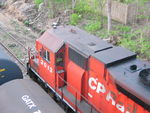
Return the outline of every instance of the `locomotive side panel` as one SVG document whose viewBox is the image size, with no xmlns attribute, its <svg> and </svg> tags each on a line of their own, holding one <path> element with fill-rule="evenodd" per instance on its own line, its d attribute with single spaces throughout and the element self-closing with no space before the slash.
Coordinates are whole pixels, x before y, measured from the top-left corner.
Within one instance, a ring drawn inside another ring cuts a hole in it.
<svg viewBox="0 0 150 113">
<path fill-rule="evenodd" d="M 73 87 L 67 86 L 68 91 L 76 97 L 77 95 L 77 99 L 81 101 L 83 93 L 84 90 L 83 89 L 84 84 L 83 83 L 83 79 L 85 75 L 86 71 L 87 70 L 83 67 L 85 66 L 80 64 L 83 64 L 80 62 L 84 62 L 86 59 L 82 56 L 76 51 L 72 48 L 70 47 L 66 50 L 68 50 L 67 53 L 68 51 L 68 56 L 66 56 L 69 60 L 68 59 L 67 70 L 67 82 Z"/>
<path fill-rule="evenodd" d="M 105 78 L 107 75 L 106 76 L 107 70 L 105 70 L 104 66 L 105 65 L 94 58 L 92 56 L 90 59 L 90 66 L 88 83 L 89 89 L 88 95 L 88 99 L 95 107 L 96 108 L 100 111 L 100 110 L 104 112 L 105 113 L 109 113 L 107 112 L 111 113 L 112 111 L 116 112 L 116 108 L 115 107 L 111 105 L 111 96 L 110 94 L 112 91 L 110 91 L 113 90 L 113 94 L 114 93 L 115 93 L 118 91 L 114 88 L 111 89 L 111 90 L 108 88 L 108 85 L 110 81 L 106 80 L 106 78 Z"/>
<path fill-rule="evenodd" d="M 37 50 L 39 54 L 38 58 L 39 60 L 39 66 L 38 70 L 39 74 L 44 80 L 45 81 L 52 87 L 54 88 L 55 84 L 55 64 L 54 66 L 55 60 L 55 54 L 39 42 L 37 42 Z"/>
<path fill-rule="evenodd" d="M 102 67 L 98 69 L 97 68 L 96 72 L 92 70 L 89 70 L 89 79 L 88 83 L 89 87 L 88 95 L 88 99 L 95 107 L 100 109 L 101 110 L 105 113 L 109 112 L 110 113 L 116 112 L 119 113 L 144 113 L 149 111 L 145 110 L 144 109 L 144 108 L 136 103 L 132 100 L 123 94 L 124 93 L 119 92 L 116 86 L 114 78 L 112 77 L 108 71 L 109 70 L 105 70 L 105 74 L 99 74 L 101 73 L 101 69 L 104 69 L 104 65 L 97 60 L 92 58 L 91 57 L 90 64 L 91 64 L 90 67 Z M 94 66 L 94 61 L 95 63 L 98 66 Z"/>
</svg>

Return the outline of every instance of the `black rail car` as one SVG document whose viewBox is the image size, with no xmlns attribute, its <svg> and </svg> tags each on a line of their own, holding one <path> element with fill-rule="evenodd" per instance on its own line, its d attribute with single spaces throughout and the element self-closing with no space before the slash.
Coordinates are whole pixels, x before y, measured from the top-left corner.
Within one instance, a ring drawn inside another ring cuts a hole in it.
<svg viewBox="0 0 150 113">
<path fill-rule="evenodd" d="M 51 97 L 36 83 L 29 79 L 15 79 L 17 80 L 13 80 L 0 86 L 0 112 L 3 113 L 64 113 L 63 109 L 59 107 Z"/>
<path fill-rule="evenodd" d="M 2 84 L 14 79 L 22 79 L 23 77 L 21 70 L 17 64 L 13 62 L 10 58 L 2 48 L 0 48 L 0 85 L 2 85 Z"/>
</svg>

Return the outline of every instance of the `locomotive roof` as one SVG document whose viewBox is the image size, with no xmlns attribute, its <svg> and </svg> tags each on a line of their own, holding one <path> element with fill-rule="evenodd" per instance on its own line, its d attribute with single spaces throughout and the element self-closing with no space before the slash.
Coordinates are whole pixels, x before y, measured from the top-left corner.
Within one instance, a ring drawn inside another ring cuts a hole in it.
<svg viewBox="0 0 150 113">
<path fill-rule="evenodd" d="M 114 64 L 119 63 L 123 61 L 131 59 L 136 57 L 136 54 L 135 53 L 128 50 L 124 48 L 120 47 L 115 47 L 108 49 L 104 51 L 103 51 L 93 54 L 94 57 L 98 59 L 105 64 L 106 67 L 110 66 Z"/>
<path fill-rule="evenodd" d="M 0 97 L 0 109 L 2 113 L 36 113 L 34 112 L 41 113 L 64 113 L 64 112 L 54 101 L 43 89 L 34 82 L 31 80 L 27 79 L 24 79 L 20 80 L 14 80 L 5 84 L 1 86 L 0 87 L 0 92 L 1 90 Z M 42 112 L 39 112 L 40 111 Z"/>
<path fill-rule="evenodd" d="M 131 94 L 143 101 L 144 102 L 149 105 L 149 106 L 143 104 L 144 108 L 145 107 L 147 106 L 147 110 L 148 109 L 150 110 L 150 97 L 149 99 L 150 93 L 150 87 L 142 82 L 139 75 L 140 73 L 143 69 L 147 69 L 150 68 L 150 64 L 149 64 L 145 62 L 143 62 L 137 59 L 131 59 L 133 60 L 126 61 L 123 63 L 112 66 L 108 68 L 109 71 L 113 77 L 113 78 L 115 81 L 117 85 L 119 85 L 121 91 L 125 93 L 132 98 L 134 97 L 130 95 Z M 137 69 L 135 70 L 130 69 L 130 66 L 132 66 L 135 65 L 137 66 Z M 141 102 L 137 100 L 139 99 L 134 98 L 134 100 L 140 102 L 141 105 Z M 122 88 L 126 90 L 126 92 L 123 89 L 122 91 Z M 126 93 L 129 92 L 131 93 L 129 94 L 130 93 Z"/>
<path fill-rule="evenodd" d="M 136 56 L 136 54 L 124 48 L 119 47 L 115 47 L 107 42 L 102 40 L 97 37 L 86 32 L 74 26 L 59 26 L 55 29 L 51 29 L 47 31 L 43 34 L 39 40 L 42 44 L 46 46 L 46 47 L 54 52 L 56 52 L 61 48 L 64 43 L 67 43 L 73 48 L 79 52 L 83 55 L 87 56 L 85 57 L 93 56 L 97 59 L 105 64 L 105 66 L 108 66 L 113 64 L 119 61 L 132 58 Z"/>
<path fill-rule="evenodd" d="M 63 46 L 64 42 L 63 40 L 59 39 L 59 38 L 54 36 L 53 34 L 52 36 L 52 34 L 49 30 L 45 32 L 44 33 L 39 39 L 36 40 L 39 41 L 41 43 L 53 52 L 55 53 Z"/>
<path fill-rule="evenodd" d="M 66 26 L 64 27 L 58 27 L 57 29 L 53 29 L 52 32 L 54 36 L 55 34 L 55 36 L 60 38 L 60 39 L 65 41 L 66 42 L 71 46 L 75 48 L 79 51 L 88 56 L 93 53 L 106 49 L 113 47 L 111 46 L 113 45 L 109 44 L 106 42 L 102 40 L 98 39 L 99 38 L 86 32 L 76 27 L 72 26 Z"/>
<path fill-rule="evenodd" d="M 113 47 L 111 46 L 113 45 L 109 44 L 106 42 L 97 38 L 96 36 L 91 35 L 84 31 L 76 27 L 72 26 L 60 26 L 56 28 L 58 29 L 51 29 L 47 31 L 44 34 L 39 40 L 40 41 L 49 48 L 49 49 L 55 51 L 53 52 L 57 52 L 61 46 L 63 42 L 65 42 L 69 44 L 71 46 L 77 49 L 84 54 L 88 56 L 92 53 L 103 50 L 109 48 Z M 52 48 L 51 43 L 55 43 L 52 45 L 54 45 Z M 43 38 L 46 37 L 48 38 Z M 56 50 L 53 49 L 55 48 Z"/>
</svg>

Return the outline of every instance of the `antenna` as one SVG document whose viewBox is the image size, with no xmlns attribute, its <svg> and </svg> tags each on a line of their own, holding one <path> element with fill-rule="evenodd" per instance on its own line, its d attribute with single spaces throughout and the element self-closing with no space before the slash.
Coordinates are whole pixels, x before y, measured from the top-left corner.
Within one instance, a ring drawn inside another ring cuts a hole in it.
<svg viewBox="0 0 150 113">
<path fill-rule="evenodd" d="M 52 26 L 55 30 L 57 27 L 58 25 L 59 27 L 60 22 L 60 18 L 58 18 L 56 22 L 53 22 Z"/>
</svg>

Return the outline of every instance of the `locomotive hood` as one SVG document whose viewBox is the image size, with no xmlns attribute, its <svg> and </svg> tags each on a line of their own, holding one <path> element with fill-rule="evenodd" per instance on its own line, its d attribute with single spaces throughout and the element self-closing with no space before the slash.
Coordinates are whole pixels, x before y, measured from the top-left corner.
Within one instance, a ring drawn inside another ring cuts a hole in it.
<svg viewBox="0 0 150 113">
<path fill-rule="evenodd" d="M 147 77 L 145 76 L 150 77 L 150 72 L 149 67 L 150 69 L 150 64 L 143 62 L 137 59 L 132 59 L 134 60 L 131 60 L 124 62 L 120 64 L 118 64 L 108 68 L 110 73 L 114 80 L 116 84 L 119 91 L 123 93 L 127 96 L 133 100 L 137 103 L 145 108 L 150 110 L 150 97 L 149 99 L 150 93 L 150 87 L 149 85 L 150 81 L 147 81 L 150 79 L 146 79 L 146 78 Z"/>
</svg>

